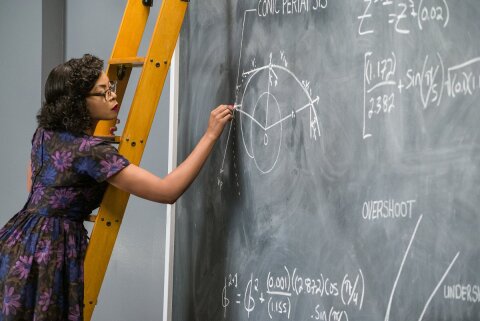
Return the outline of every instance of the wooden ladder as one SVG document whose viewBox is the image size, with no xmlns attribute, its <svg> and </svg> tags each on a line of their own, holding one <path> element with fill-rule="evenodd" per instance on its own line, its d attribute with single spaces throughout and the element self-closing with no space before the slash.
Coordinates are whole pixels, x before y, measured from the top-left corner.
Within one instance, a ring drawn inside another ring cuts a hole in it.
<svg viewBox="0 0 480 321">
<path fill-rule="evenodd" d="M 137 54 L 153 0 L 128 0 L 117 36 L 107 68 L 107 74 L 110 80 L 117 80 L 117 101 L 121 105 L 132 69 L 136 67 L 142 68 L 140 76 L 123 132 L 120 136 L 111 136 L 109 129 L 115 125 L 115 120 L 98 122 L 94 135 L 115 139 L 119 144 L 118 151 L 132 163 L 137 165 L 140 163 L 173 54 L 188 4 L 188 0 L 163 0 L 147 53 L 146 57 L 138 57 Z M 129 194 L 109 185 L 97 214 L 94 218 L 94 224 L 85 258 L 84 267 L 85 288 L 84 293 L 84 321 L 90 321 L 97 301 L 99 292 L 102 284 L 129 198 Z"/>
</svg>

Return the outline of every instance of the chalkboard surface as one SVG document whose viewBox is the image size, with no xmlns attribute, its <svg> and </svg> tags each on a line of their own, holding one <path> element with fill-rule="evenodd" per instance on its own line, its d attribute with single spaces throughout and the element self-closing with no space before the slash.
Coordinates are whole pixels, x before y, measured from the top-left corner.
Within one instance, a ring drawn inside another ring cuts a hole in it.
<svg viewBox="0 0 480 321">
<path fill-rule="evenodd" d="M 356 0 L 200 0 L 191 2 L 181 37 L 181 64 L 179 130 L 179 159 L 184 159 L 203 135 L 210 111 L 220 103 L 236 103 L 235 120 L 225 131 L 197 180 L 177 204 L 174 275 L 173 321 L 267 320 L 382 321 L 391 320 L 480 320 L 480 22 L 479 0 Z"/>
</svg>

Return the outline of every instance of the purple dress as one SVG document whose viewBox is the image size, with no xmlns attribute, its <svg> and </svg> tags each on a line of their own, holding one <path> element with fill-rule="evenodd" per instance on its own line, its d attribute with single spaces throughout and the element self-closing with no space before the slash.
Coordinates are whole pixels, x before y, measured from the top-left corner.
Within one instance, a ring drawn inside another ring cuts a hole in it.
<svg viewBox="0 0 480 321">
<path fill-rule="evenodd" d="M 129 162 L 117 152 L 115 148 L 103 140 L 88 135 L 76 136 L 67 132 L 47 131 L 39 127 L 32 140 L 32 190 L 23 209 L 7 222 L 0 232 L 0 321 L 21 320 L 50 321 L 72 321 L 83 320 L 83 265 L 88 239 L 87 232 L 83 225 L 84 219 L 99 205 L 108 184 L 105 180 L 127 166 Z"/>
</svg>

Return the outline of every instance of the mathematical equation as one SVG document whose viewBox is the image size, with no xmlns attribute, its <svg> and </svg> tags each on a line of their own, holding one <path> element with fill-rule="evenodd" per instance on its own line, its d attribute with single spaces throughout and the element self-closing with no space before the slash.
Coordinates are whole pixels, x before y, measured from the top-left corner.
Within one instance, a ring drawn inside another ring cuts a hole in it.
<svg viewBox="0 0 480 321">
<path fill-rule="evenodd" d="M 336 305 L 328 308 L 320 301 L 311 309 L 310 318 L 314 320 L 329 321 L 348 321 L 347 307 L 353 307 L 361 311 L 365 294 L 365 281 L 361 268 L 353 275 L 345 274 L 342 279 L 335 280 L 321 273 L 315 276 L 305 276 L 299 273 L 297 267 L 292 270 L 285 266 L 281 273 L 269 272 L 264 280 L 252 274 L 246 280 L 242 280 L 238 273 L 226 275 L 222 295 L 222 304 L 225 318 L 231 306 L 237 306 L 245 311 L 248 317 L 256 310 L 265 309 L 270 319 L 277 317 L 291 318 L 292 305 L 306 297 L 311 297 L 319 299 L 329 297 L 335 299 Z"/>
<path fill-rule="evenodd" d="M 312 12 L 321 10 L 327 8 L 328 4 L 328 0 L 258 0 L 257 13 L 259 17 L 265 17 L 271 15 L 285 15 L 302 14 L 306 14 L 312 11 Z"/>
<path fill-rule="evenodd" d="M 423 30 L 425 24 L 432 23 L 440 24 L 444 29 L 448 25 L 450 14 L 449 6 L 446 0 L 437 1 L 419 0 L 406 0 L 402 1 L 384 0 L 364 0 L 365 7 L 363 13 L 356 18 L 359 20 L 358 32 L 360 36 L 376 33 L 372 22 L 383 17 L 387 19 L 388 24 L 392 25 L 395 31 L 400 34 L 409 34 L 411 31 L 410 27 L 416 22 L 419 30 Z"/>
<path fill-rule="evenodd" d="M 418 94 L 424 110 L 434 106 L 440 106 L 444 96 L 452 98 L 471 96 L 480 90 L 480 56 L 454 66 L 445 66 L 443 59 L 439 53 L 433 56 L 426 55 L 421 66 L 417 67 L 407 68 L 404 74 L 399 75 L 397 64 L 397 57 L 393 51 L 388 57 L 376 57 L 373 52 L 366 52 L 364 58 L 364 92 L 363 139 L 373 136 L 369 131 L 369 123 L 383 115 L 392 113 L 397 109 L 396 94 L 400 95 L 413 90 Z"/>
</svg>

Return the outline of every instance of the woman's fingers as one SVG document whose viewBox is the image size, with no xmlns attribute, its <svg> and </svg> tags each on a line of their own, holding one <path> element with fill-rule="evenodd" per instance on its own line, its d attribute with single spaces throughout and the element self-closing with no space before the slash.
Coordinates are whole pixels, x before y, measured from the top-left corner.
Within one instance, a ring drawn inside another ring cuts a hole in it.
<svg viewBox="0 0 480 321">
<path fill-rule="evenodd" d="M 217 115 L 219 119 L 219 123 L 220 121 L 224 127 L 225 125 L 225 124 L 233 119 L 233 109 L 227 108 L 219 112 L 221 113 Z"/>
<path fill-rule="evenodd" d="M 110 133 L 113 135 L 118 129 L 116 125 L 114 127 L 110 127 Z M 116 124 L 119 124 L 120 123 L 120 119 L 118 117 L 116 120 Z"/>
<path fill-rule="evenodd" d="M 220 105 L 212 111 L 210 116 L 209 125 L 207 131 L 209 133 L 216 139 L 220 136 L 225 126 L 225 124 L 233 118 L 233 112 L 234 108 L 233 105 Z"/>
<path fill-rule="evenodd" d="M 227 116 L 231 119 L 233 116 L 233 109 L 227 108 L 223 110 L 219 114 L 222 119 L 226 117 Z"/>
<path fill-rule="evenodd" d="M 233 105 L 220 105 L 212 111 L 212 115 L 217 115 L 222 114 L 226 112 L 233 112 Z"/>
</svg>

